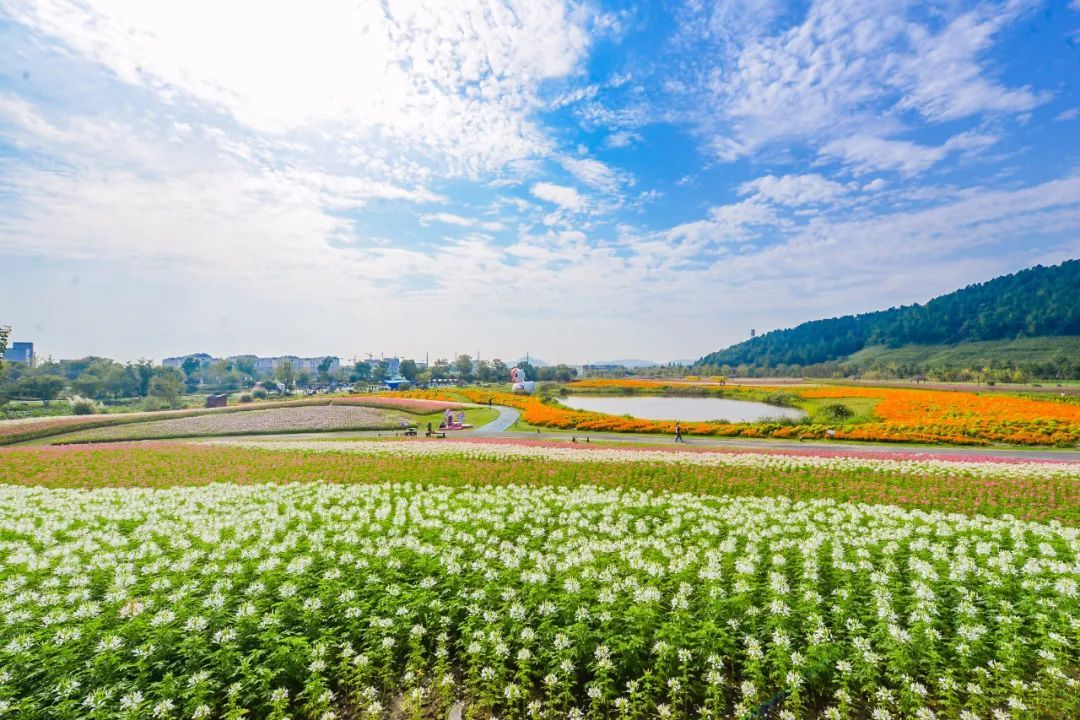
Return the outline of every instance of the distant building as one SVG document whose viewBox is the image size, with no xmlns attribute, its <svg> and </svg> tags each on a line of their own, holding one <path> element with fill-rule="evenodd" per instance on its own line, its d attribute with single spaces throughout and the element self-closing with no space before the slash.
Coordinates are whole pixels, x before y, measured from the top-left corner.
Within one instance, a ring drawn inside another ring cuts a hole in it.
<svg viewBox="0 0 1080 720">
<path fill-rule="evenodd" d="M 320 366 L 328 356 L 302 358 L 290 355 L 273 357 L 258 357 L 255 361 L 256 370 L 263 373 L 273 373 L 284 361 L 289 361 L 295 371 L 305 370 L 311 373 L 317 373 Z M 332 373 L 340 368 L 340 358 L 329 356 L 330 362 L 328 372 Z"/>
<path fill-rule="evenodd" d="M 34 366 L 34 346 L 32 342 L 14 342 L 6 351 L 3 356 L 4 361 L 18 362 L 30 366 Z"/>
<path fill-rule="evenodd" d="M 317 373 L 320 364 L 325 360 L 327 356 L 312 357 L 304 358 L 290 355 L 270 357 L 259 357 L 251 355 L 240 355 L 227 358 L 233 361 L 241 358 L 252 359 L 256 371 L 265 374 L 273 373 L 281 363 L 287 360 L 291 362 L 295 371 L 305 370 L 311 373 Z M 217 361 L 217 359 L 206 353 L 198 353 L 189 355 L 165 358 L 161 364 L 167 366 L 180 368 L 189 357 L 199 361 L 200 365 Z M 330 356 L 331 361 L 328 371 L 332 373 L 340 368 L 340 358 Z"/>
<path fill-rule="evenodd" d="M 400 371 L 401 359 L 397 357 L 389 358 L 369 358 L 363 362 L 374 368 L 382 363 L 386 368 L 386 376 L 391 377 L 400 375 Z"/>
</svg>

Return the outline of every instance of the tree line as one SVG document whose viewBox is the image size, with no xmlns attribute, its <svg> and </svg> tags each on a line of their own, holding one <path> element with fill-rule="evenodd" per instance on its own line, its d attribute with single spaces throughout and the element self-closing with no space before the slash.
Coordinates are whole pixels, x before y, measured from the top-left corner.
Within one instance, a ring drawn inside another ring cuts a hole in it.
<svg viewBox="0 0 1080 720">
<path fill-rule="evenodd" d="M 296 367 L 288 360 L 281 361 L 273 371 L 260 371 L 255 355 L 209 361 L 195 357 L 187 357 L 179 368 L 157 365 L 147 359 L 124 363 L 106 357 L 89 356 L 72 360 L 47 360 L 32 367 L 16 362 L 0 363 L 0 406 L 12 400 L 39 400 L 46 407 L 61 397 L 73 398 L 73 405 L 87 412 L 95 412 L 96 404 L 132 406 L 152 410 L 178 407 L 184 394 L 202 394 L 250 391 L 250 397 L 261 398 L 272 392 L 284 394 L 322 387 L 340 388 L 351 386 L 357 389 L 381 385 L 390 377 L 391 364 L 384 360 L 362 361 L 332 369 L 333 361 L 328 356 L 312 371 Z M 401 360 L 397 372 L 415 386 L 446 380 L 488 383 L 509 382 L 509 366 L 500 359 L 474 361 L 468 354 L 461 354 L 453 360 L 439 359 L 426 368 L 411 359 Z M 536 368 L 527 363 L 519 363 L 530 380 L 569 381 L 577 375 L 576 369 L 563 365 Z M 6 346 L 10 328 L 0 328 L 0 358 Z"/>
</svg>

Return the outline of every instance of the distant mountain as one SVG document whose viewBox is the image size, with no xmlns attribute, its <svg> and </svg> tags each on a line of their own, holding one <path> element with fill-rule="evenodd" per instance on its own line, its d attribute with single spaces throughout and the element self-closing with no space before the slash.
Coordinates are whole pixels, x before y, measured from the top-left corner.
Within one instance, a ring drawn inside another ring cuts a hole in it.
<svg viewBox="0 0 1080 720">
<path fill-rule="evenodd" d="M 936 346 L 972 342 L 1080 335 L 1080 260 L 1070 260 L 1052 267 L 1038 266 L 967 287 L 920 304 L 891 308 L 887 310 L 807 322 L 790 329 L 773 331 L 707 355 L 699 360 L 700 364 L 771 368 L 779 365 L 802 366 L 844 359 L 868 347 L 897 348 L 910 345 Z"/>
</svg>

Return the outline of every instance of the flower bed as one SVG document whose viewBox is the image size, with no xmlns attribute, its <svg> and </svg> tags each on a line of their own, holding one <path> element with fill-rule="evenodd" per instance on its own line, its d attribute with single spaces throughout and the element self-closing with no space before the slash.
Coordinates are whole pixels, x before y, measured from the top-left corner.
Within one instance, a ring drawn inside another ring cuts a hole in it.
<svg viewBox="0 0 1080 720">
<path fill-rule="evenodd" d="M 175 438 L 189 437 L 350 430 L 399 428 L 404 418 L 379 409 L 359 406 L 324 405 L 319 406 L 285 407 L 255 410 L 239 413 L 215 414 L 151 421 L 85 430 L 65 435 L 57 440 L 64 443 L 102 442 L 122 440 Z"/>
<path fill-rule="evenodd" d="M 304 398 L 292 400 L 254 403 L 209 409 L 202 408 L 181 410 L 83 416 L 75 416 L 42 419 L 36 418 L 0 421 L 0 446 L 64 434 L 83 429 L 109 427 L 167 419 L 198 417 L 208 415 L 255 411 L 279 408 L 325 406 L 355 406 L 394 409 L 417 415 L 424 415 L 439 412 L 446 409 L 458 409 L 465 407 L 460 403 L 435 399 L 426 399 L 368 395 Z"/>
<path fill-rule="evenodd" d="M 0 516 L 5 517 L 0 576 L 5 591 L 0 628 L 0 715 L 18 718 L 223 718 L 446 717 L 455 703 L 465 701 L 465 716 L 480 718 L 746 718 L 766 708 L 780 717 L 1075 717 L 1080 714 L 1077 571 L 1078 534 L 1076 528 L 823 501 L 702 497 L 633 489 L 441 486 L 428 481 L 362 485 L 297 484 L 82 491 L 0 486 Z"/>
</svg>

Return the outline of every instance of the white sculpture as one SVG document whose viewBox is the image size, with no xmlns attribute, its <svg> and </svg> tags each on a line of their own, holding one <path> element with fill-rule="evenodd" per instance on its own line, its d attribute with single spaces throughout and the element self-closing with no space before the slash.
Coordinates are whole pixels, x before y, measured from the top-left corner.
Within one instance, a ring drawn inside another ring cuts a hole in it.
<svg viewBox="0 0 1080 720">
<path fill-rule="evenodd" d="M 514 393 L 521 393 L 530 394 L 534 392 L 535 388 L 535 381 L 526 381 L 526 375 L 523 369 L 515 367 L 510 372 L 510 379 L 513 384 L 512 389 Z"/>
</svg>

